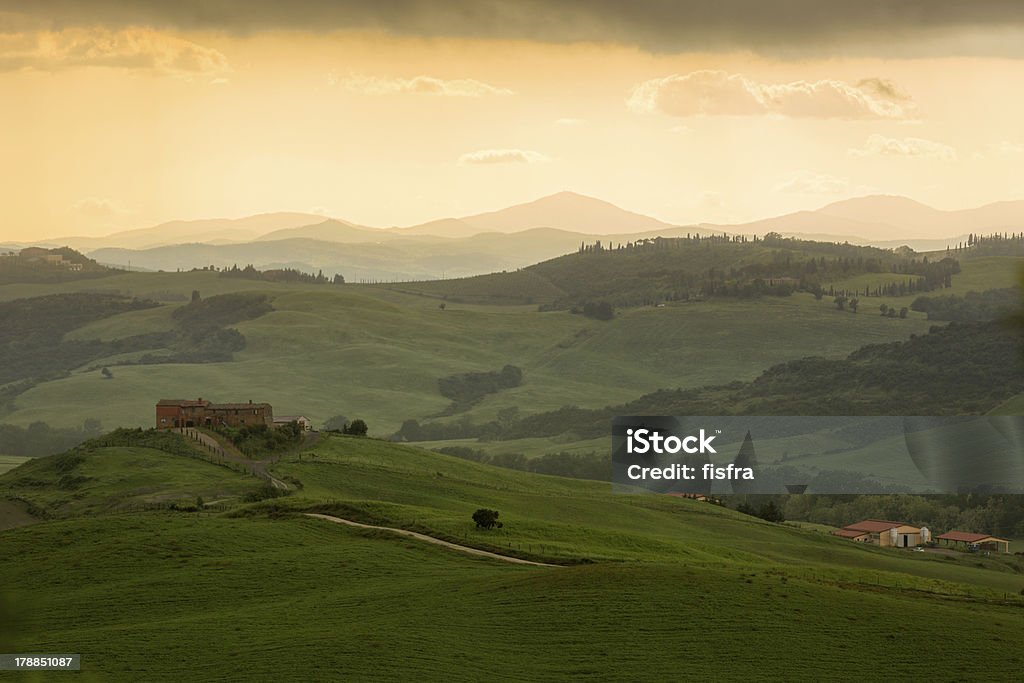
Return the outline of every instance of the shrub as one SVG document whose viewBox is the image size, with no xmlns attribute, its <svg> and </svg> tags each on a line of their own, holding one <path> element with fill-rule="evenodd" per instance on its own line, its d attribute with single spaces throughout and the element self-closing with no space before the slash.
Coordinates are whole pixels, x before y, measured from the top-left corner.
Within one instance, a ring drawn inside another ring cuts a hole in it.
<svg viewBox="0 0 1024 683">
<path fill-rule="evenodd" d="M 502 528 L 503 524 L 498 521 L 499 511 L 482 508 L 477 510 L 473 513 L 472 518 L 478 529 L 491 529 L 495 527 Z"/>
</svg>

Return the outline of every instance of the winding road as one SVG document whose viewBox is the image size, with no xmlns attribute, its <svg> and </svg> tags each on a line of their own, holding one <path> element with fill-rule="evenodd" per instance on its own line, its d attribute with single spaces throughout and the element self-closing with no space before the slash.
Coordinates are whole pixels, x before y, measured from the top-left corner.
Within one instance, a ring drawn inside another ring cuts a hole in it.
<svg viewBox="0 0 1024 683">
<path fill-rule="evenodd" d="M 416 532 L 402 529 L 369 525 L 329 515 L 314 513 L 303 513 L 307 516 L 324 520 L 334 523 L 367 529 L 387 531 L 437 545 L 443 546 L 463 553 L 486 557 L 516 564 L 546 567 L 560 567 L 561 565 L 543 563 L 512 557 L 457 544 Z"/>
<path fill-rule="evenodd" d="M 197 441 L 224 460 L 245 466 L 253 475 L 266 481 L 278 490 L 290 490 L 288 484 L 269 473 L 268 466 L 281 460 L 280 454 L 260 460 L 249 459 L 233 448 L 221 442 L 210 435 L 198 430 L 183 429 L 178 431 L 183 436 Z M 316 513 L 304 513 L 306 516 L 344 525 L 367 529 L 384 531 L 412 538 L 467 554 L 494 559 L 514 564 L 545 567 L 560 567 L 560 565 L 537 562 L 503 555 L 454 543 L 423 534 L 403 529 L 370 525 L 334 516 Z M 303 447 L 308 448 L 315 444 L 319 438 L 318 433 L 307 434 Z"/>
</svg>

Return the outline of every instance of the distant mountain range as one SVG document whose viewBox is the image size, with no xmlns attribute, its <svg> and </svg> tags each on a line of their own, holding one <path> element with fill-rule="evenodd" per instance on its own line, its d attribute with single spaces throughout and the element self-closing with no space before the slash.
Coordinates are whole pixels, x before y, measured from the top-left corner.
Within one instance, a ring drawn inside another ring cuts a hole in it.
<svg viewBox="0 0 1024 683">
<path fill-rule="evenodd" d="M 972 209 L 943 211 L 904 197 L 887 195 L 872 195 L 833 203 L 815 211 L 802 211 L 743 224 L 723 225 L 708 225 L 716 229 L 741 234 L 777 232 L 787 235 L 799 235 L 815 239 L 847 241 L 853 243 L 887 247 L 906 244 L 920 251 L 938 249 L 965 238 L 970 233 L 1014 232 L 1024 229 L 1024 201 L 999 202 Z"/>
<path fill-rule="evenodd" d="M 1024 230 L 1024 201 L 1000 202 L 968 210 L 942 211 L 903 197 L 876 195 L 836 202 L 814 211 L 802 211 L 743 224 L 677 226 L 620 208 L 607 202 L 571 192 L 562 192 L 527 203 L 466 217 L 443 219 L 408 227 L 376 228 L 310 213 L 270 213 L 235 219 L 213 219 L 169 222 L 154 227 L 117 233 L 102 238 L 76 237 L 38 242 L 42 246 L 69 245 L 102 263 L 154 270 L 175 270 L 214 265 L 219 267 L 251 264 L 259 268 L 289 267 L 332 275 L 339 272 L 351 279 L 424 279 L 464 276 L 522 267 L 573 251 L 582 242 L 619 242 L 657 236 L 672 236 L 699 233 L 763 234 L 773 232 L 809 239 L 886 247 L 907 245 L 918 251 L 940 250 L 966 239 L 966 234 Z"/>
</svg>

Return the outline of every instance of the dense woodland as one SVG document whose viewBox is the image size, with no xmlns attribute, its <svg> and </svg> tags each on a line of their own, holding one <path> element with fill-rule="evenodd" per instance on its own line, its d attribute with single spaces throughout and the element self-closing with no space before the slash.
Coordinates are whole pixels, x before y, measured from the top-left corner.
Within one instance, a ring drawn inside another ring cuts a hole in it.
<svg viewBox="0 0 1024 683">
<path fill-rule="evenodd" d="M 1021 291 L 1018 287 L 988 290 L 983 292 L 969 292 L 962 296 L 951 295 L 918 297 L 910 306 L 912 310 L 926 313 L 929 320 L 943 321 L 974 322 L 1010 316 L 1020 309 Z"/>
</svg>

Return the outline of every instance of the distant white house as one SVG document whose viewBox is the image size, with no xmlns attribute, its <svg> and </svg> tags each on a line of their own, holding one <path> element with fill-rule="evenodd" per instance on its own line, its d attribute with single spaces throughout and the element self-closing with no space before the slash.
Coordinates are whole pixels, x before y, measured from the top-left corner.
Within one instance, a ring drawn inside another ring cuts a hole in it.
<svg viewBox="0 0 1024 683">
<path fill-rule="evenodd" d="M 293 422 L 297 423 L 303 430 L 308 431 L 312 429 L 312 423 L 307 417 L 300 415 L 275 415 L 273 421 L 274 427 L 280 427 Z"/>
</svg>

